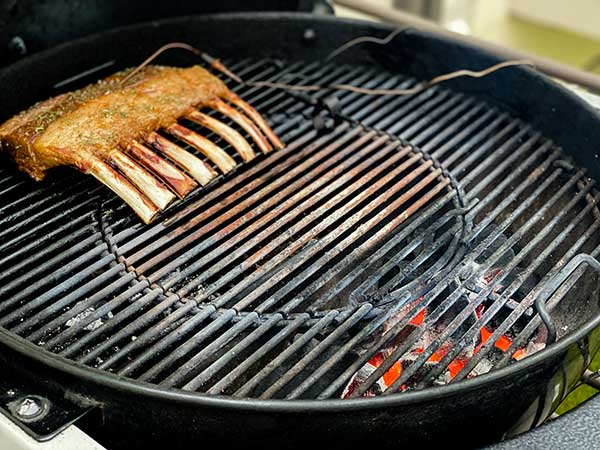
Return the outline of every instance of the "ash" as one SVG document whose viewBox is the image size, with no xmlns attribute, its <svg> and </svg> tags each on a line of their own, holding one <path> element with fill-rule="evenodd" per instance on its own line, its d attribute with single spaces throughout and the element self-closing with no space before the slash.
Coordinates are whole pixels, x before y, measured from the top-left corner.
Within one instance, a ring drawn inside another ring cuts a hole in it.
<svg viewBox="0 0 600 450">
<path fill-rule="evenodd" d="M 95 312 L 95 308 L 90 307 L 68 320 L 65 324 L 66 327 L 71 327 L 76 326 L 83 320 Z M 83 329 L 87 331 L 92 331 L 98 328 L 104 324 L 103 319 L 107 320 L 113 317 L 112 312 L 108 312 L 103 318 L 99 318 L 88 324 Z"/>
</svg>

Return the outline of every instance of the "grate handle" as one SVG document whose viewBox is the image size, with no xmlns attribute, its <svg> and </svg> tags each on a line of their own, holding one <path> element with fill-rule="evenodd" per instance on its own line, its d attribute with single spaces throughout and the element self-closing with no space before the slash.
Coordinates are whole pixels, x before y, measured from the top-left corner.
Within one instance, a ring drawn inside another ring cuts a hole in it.
<svg viewBox="0 0 600 450">
<path fill-rule="evenodd" d="M 547 330 L 548 335 L 547 340 L 547 344 L 553 344 L 556 340 L 556 328 L 547 305 L 548 301 L 552 296 L 563 284 L 580 266 L 586 265 L 597 271 L 600 275 L 600 262 L 592 256 L 587 254 L 581 254 L 576 256 L 551 280 L 547 284 L 542 290 L 535 300 L 535 306 L 539 315 Z"/>
</svg>

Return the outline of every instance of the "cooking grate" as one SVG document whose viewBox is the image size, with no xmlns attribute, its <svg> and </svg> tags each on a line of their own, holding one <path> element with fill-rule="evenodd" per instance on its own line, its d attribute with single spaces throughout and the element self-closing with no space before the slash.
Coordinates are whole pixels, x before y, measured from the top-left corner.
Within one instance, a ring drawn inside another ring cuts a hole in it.
<svg viewBox="0 0 600 450">
<path fill-rule="evenodd" d="M 579 253 L 599 254 L 597 192 L 583 171 L 573 166 L 553 143 L 516 118 L 469 97 L 438 87 L 407 97 L 368 97 L 349 92 L 321 93 L 306 97 L 259 87 L 236 87 L 236 91 L 265 115 L 288 146 L 239 169 L 232 177 L 222 178 L 169 209 L 157 223 L 140 227 L 123 204 L 103 187 L 69 170 L 39 186 L 9 168 L 0 171 L 0 282 L 2 286 L 0 325 L 52 352 L 75 361 L 143 381 L 207 393 L 260 398 L 333 398 L 385 394 L 453 382 L 502 367 L 543 348 L 547 337 L 533 303 L 548 281 Z M 348 83 L 371 88 L 407 88 L 418 81 L 363 67 L 246 60 L 228 65 L 243 77 L 293 82 Z M 568 308 L 568 293 L 578 280 L 579 297 L 597 298 L 597 280 L 582 269 L 549 299 L 549 308 Z M 559 338 L 567 334 L 596 307 L 591 301 L 568 322 L 556 324 Z"/>
</svg>

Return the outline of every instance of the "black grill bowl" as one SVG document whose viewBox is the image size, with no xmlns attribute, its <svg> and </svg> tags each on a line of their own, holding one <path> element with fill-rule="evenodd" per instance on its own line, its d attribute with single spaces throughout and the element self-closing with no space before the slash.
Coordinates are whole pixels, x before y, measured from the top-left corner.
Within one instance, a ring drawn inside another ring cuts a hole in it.
<svg viewBox="0 0 600 450">
<path fill-rule="evenodd" d="M 251 441 L 289 446 L 310 441 L 327 445 L 393 443 L 453 443 L 467 448 L 492 442 L 512 433 L 525 430 L 544 421 L 566 391 L 576 382 L 589 359 L 598 349 L 597 329 L 600 323 L 594 305 L 578 308 L 576 299 L 570 299 L 564 313 L 578 315 L 577 329 L 546 349 L 518 363 L 469 380 L 443 386 L 375 398 L 347 400 L 270 400 L 236 399 L 167 388 L 122 377 L 80 364 L 42 349 L 0 327 L 0 359 L 6 374 L 55 395 L 98 408 L 86 417 L 84 427 L 93 434 L 100 433 L 114 445 L 142 445 L 149 442 L 215 442 L 243 447 Z M 114 60 L 110 71 L 136 64 L 166 42 L 183 40 L 223 59 L 242 60 L 246 58 L 319 61 L 335 47 L 355 37 L 367 35 L 382 37 L 392 30 L 384 25 L 292 14 L 247 14 L 182 18 L 133 26 L 77 40 L 22 60 L 0 71 L 0 116 L 4 119 L 51 94 L 53 85 L 81 71 Z M 600 138 L 600 122 L 596 113 L 569 92 L 529 68 L 514 67 L 480 79 L 457 79 L 443 86 L 490 105 L 521 120 L 563 148 L 593 178 L 600 181 L 600 160 L 595 156 Z M 497 58 L 481 50 L 407 29 L 386 47 L 359 46 L 340 56 L 340 62 L 371 65 L 373 70 L 407 74 L 418 79 L 428 79 L 438 74 L 465 68 L 483 68 L 497 62 Z M 160 63 L 190 64 L 195 62 L 190 55 L 171 54 Z"/>
</svg>

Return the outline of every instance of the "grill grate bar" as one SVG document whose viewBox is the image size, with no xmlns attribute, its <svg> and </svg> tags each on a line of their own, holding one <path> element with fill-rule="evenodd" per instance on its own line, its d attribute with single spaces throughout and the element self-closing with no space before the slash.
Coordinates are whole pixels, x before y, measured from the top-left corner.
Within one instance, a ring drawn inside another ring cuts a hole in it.
<svg viewBox="0 0 600 450">
<path fill-rule="evenodd" d="M 86 295 L 106 282 L 122 271 L 124 267 L 121 265 L 114 265 L 98 276 L 93 278 L 81 287 L 61 298 L 61 304 L 68 304 L 73 302 L 82 296 Z M 43 304 L 43 295 L 28 303 L 20 308 L 5 316 L 6 323 L 13 321 Z M 27 327 L 31 325 L 31 320 L 19 324 L 12 328 L 13 333 L 22 333 Z M 54 304 L 50 306 L 50 311 L 44 310 L 44 315 L 56 309 Z"/>
<path fill-rule="evenodd" d="M 367 244 L 363 244 L 363 252 L 367 248 L 372 249 L 382 242 L 391 232 L 413 214 L 430 201 L 448 184 L 447 180 L 443 180 L 423 195 L 400 216 L 392 220 L 370 238 Z M 263 303 L 260 308 L 262 310 L 275 303 L 291 291 L 292 287 L 301 283 L 307 278 L 318 270 L 319 265 L 323 266 L 334 257 L 326 253 L 323 257 L 319 258 L 316 264 L 308 267 L 285 285 L 276 295 L 272 295 L 269 300 Z M 305 289 L 303 294 L 307 296 L 314 293 L 314 291 L 339 274 L 347 272 L 354 263 L 354 259 L 361 253 L 361 248 L 350 253 L 341 261 Z M 418 193 L 430 183 L 433 179 L 442 173 L 435 171 L 406 193 L 404 197 L 399 199 L 398 205 L 400 205 Z M 359 238 L 362 230 L 351 234 L 336 247 L 340 251 L 345 251 L 353 242 Z M 283 312 L 291 312 L 290 302 L 282 307 Z M 365 228 L 377 225 L 378 219 L 367 223 Z M 328 277 L 327 281 L 322 278 Z"/>
<path fill-rule="evenodd" d="M 198 348 L 203 342 L 212 336 L 224 326 L 231 323 L 236 314 L 235 310 L 225 310 L 206 326 L 202 328 L 194 335 L 181 345 L 175 349 L 171 350 L 168 355 L 141 375 L 140 379 L 146 381 L 155 380 L 159 374 L 169 367 L 173 365 L 194 348 Z M 216 310 L 211 304 L 209 307 L 194 317 L 188 322 L 184 323 L 181 327 L 193 325 L 202 321 Z"/>
<path fill-rule="evenodd" d="M 30 226 L 38 219 L 49 213 L 59 209 L 58 217 L 65 217 L 65 208 L 71 205 L 76 200 L 83 198 L 84 200 L 73 207 L 79 207 L 92 201 L 98 199 L 92 195 L 101 190 L 101 186 L 97 186 L 89 192 L 64 198 L 50 205 L 49 206 L 30 215 L 26 219 L 19 221 L 11 226 L 5 227 L 0 233 L 0 239 L 6 239 L 6 237 L 26 227 L 27 227 L 28 231 L 33 230 L 37 231 L 40 228 L 45 226 L 47 222 L 44 222 L 33 227 Z M 1 248 L 5 248 L 6 244 L 5 245 Z"/>
<path fill-rule="evenodd" d="M 265 77 L 271 77 L 278 74 L 277 68 L 265 61 L 258 61 L 251 65 L 247 66 L 243 64 L 231 65 L 227 64 L 227 67 L 239 76 L 245 78 L 249 76 L 253 78 L 262 79 Z M 247 86 L 238 83 L 220 72 L 216 72 L 226 83 L 231 91 L 238 93 L 242 92 Z M 291 71 L 300 66 L 300 64 L 293 64 L 284 69 L 285 72 Z"/>
<path fill-rule="evenodd" d="M 101 239 L 101 232 L 96 232 L 81 242 L 81 248 L 69 248 L 60 254 L 40 265 L 31 271 L 24 274 L 3 286 L 3 291 L 8 292 L 24 284 L 28 287 L 21 290 L 10 298 L 3 301 L 0 305 L 0 312 L 3 312 L 10 307 L 27 297 L 40 288 L 52 282 L 58 281 L 62 276 L 92 259 L 92 258 L 107 252 L 106 247 L 100 246 L 95 246 L 73 261 L 63 266 L 64 270 L 59 269 L 50 273 L 50 275 L 37 280 L 32 285 L 31 280 L 40 274 L 57 265 L 63 256 L 67 257 L 79 253 L 97 242 Z"/>
<path fill-rule="evenodd" d="M 316 337 L 320 333 L 327 329 L 335 320 L 340 323 L 352 314 L 350 310 L 341 313 L 334 310 L 329 312 L 307 330 L 296 340 L 268 363 L 257 373 L 232 395 L 239 397 L 244 397 L 249 395 L 261 383 L 276 370 L 286 362 L 289 358 L 298 354 L 302 348 L 306 347 L 310 341 Z"/>
<path fill-rule="evenodd" d="M 312 219 L 318 218 L 325 207 L 321 207 L 312 214 L 288 229 L 286 233 L 270 240 L 267 245 L 252 255 L 246 258 L 242 265 L 229 271 L 224 278 L 219 279 L 220 284 L 234 277 L 244 269 L 259 261 L 262 256 L 270 252 L 288 239 L 288 236 L 294 234 L 297 230 L 301 230 L 306 223 Z M 285 215 L 278 218 L 278 220 L 240 247 L 233 253 L 229 255 L 231 260 L 235 260 L 238 256 L 244 253 L 256 243 L 269 236 L 272 231 L 278 229 L 287 224 L 289 220 L 302 213 L 306 207 L 311 207 L 315 203 L 311 197 L 302 204 L 303 210 L 298 207 L 292 209 Z M 351 177 L 353 173 L 347 173 L 317 193 L 316 200 L 323 198 L 345 182 Z M 354 155 L 352 159 L 357 159 L 385 142 L 387 138 L 380 138 Z M 331 208 L 340 200 L 344 198 L 350 188 L 346 188 L 325 204 Z M 394 155 L 385 163 L 385 167 L 392 164 L 407 154 L 408 150 Z M 204 272 L 201 278 L 196 278 L 192 284 L 186 285 L 186 291 L 190 289 L 190 285 L 196 285 L 213 272 L 213 267 L 208 271 Z M 398 146 L 397 142 L 384 147 L 379 151 L 381 155 Z M 345 150 L 352 152 L 362 144 L 363 140 L 359 140 Z M 291 200 L 298 198 L 305 198 L 305 192 L 299 191 Z M 209 296 L 213 289 L 209 286 L 204 294 Z M 302 241 L 294 241 L 296 247 L 302 245 Z M 216 264 L 214 271 L 221 269 L 221 264 Z M 279 210 L 275 209 L 272 215 L 277 217 Z M 360 179 L 367 180 L 368 173 Z M 354 183 L 350 186 L 360 185 L 359 181 Z M 311 185 L 311 189 L 319 187 L 318 185 Z M 322 181 L 329 182 L 329 176 Z M 323 184 L 318 178 L 315 182 Z M 261 270 L 266 270 L 264 263 Z M 340 172 L 343 167 L 339 166 Z M 303 241 L 310 239 L 310 236 Z M 218 305 L 222 304 L 219 300 Z M 365 164 L 361 163 L 359 167 Z M 384 170 L 383 166 L 380 171 Z"/>
<path fill-rule="evenodd" d="M 489 179 L 493 179 L 507 169 L 511 164 L 517 160 L 519 155 L 529 151 L 541 138 L 540 133 L 535 133 L 519 145 L 518 151 L 514 151 L 513 146 L 521 137 L 522 133 L 517 133 L 514 137 L 509 140 L 495 152 L 495 157 L 489 157 L 479 164 L 477 170 L 470 171 L 470 174 L 461 179 L 465 186 L 471 185 L 481 173 L 494 167 L 485 178 L 468 190 L 471 195 L 481 192 L 485 186 L 489 185 Z"/>
<path fill-rule="evenodd" d="M 21 180 L 7 187 L 2 190 L 0 190 L 0 198 L 5 195 L 6 195 L 15 190 L 17 190 L 21 188 L 26 184 L 26 180 Z"/>
<path fill-rule="evenodd" d="M 197 304 L 194 302 L 188 302 L 181 305 L 175 305 L 176 309 L 161 320 L 138 336 L 115 353 L 108 359 L 98 366 L 99 369 L 107 370 L 128 355 L 134 350 L 151 344 L 171 331 L 179 325 L 179 320 L 190 313 L 193 309 L 197 309 Z M 98 347 L 94 349 L 95 356 L 101 354 L 105 349 L 105 347 Z M 86 358 L 81 361 L 86 362 L 93 358 Z"/>
<path fill-rule="evenodd" d="M 161 353 L 170 345 L 181 339 L 197 325 L 216 312 L 216 308 L 212 305 L 204 305 L 202 310 L 195 312 L 191 318 L 179 325 L 152 345 L 148 345 L 142 353 L 133 359 L 119 371 L 120 375 L 125 376 L 129 375 L 139 368 L 144 364 Z M 124 347 L 121 352 L 115 355 L 115 362 L 122 358 L 121 355 L 125 356 L 129 352 L 133 351 L 139 347 L 145 347 L 140 344 L 133 342 Z M 148 336 L 146 332 L 139 337 L 149 344 L 154 341 L 153 336 Z M 187 305 L 199 307 L 194 301 L 189 301 Z M 149 380 L 155 375 L 150 371 L 148 377 Z M 229 314 L 231 319 L 233 311 L 229 311 L 224 314 Z"/>
<path fill-rule="evenodd" d="M 35 201 L 36 196 L 42 195 L 47 191 L 48 187 L 44 187 L 19 197 L 13 201 L 4 205 L 0 210 L 0 227 L 5 228 L 11 222 L 24 217 L 28 219 L 32 211 L 38 211 L 42 213 L 48 208 L 42 209 L 45 204 L 50 203 L 56 200 L 55 196 L 45 196 Z M 87 179 L 83 179 L 71 184 L 63 182 L 50 187 L 55 190 L 60 189 L 60 197 L 71 202 L 79 198 L 84 197 L 85 188 L 89 188 L 94 185 Z M 17 211 L 10 213 L 11 208 Z M 51 203 L 50 207 L 55 206 Z"/>
<path fill-rule="evenodd" d="M 206 383 L 236 357 L 244 352 L 249 347 L 283 320 L 282 314 L 274 314 L 256 328 L 240 342 L 230 349 L 227 353 L 198 374 L 184 385 L 181 389 L 190 390 L 196 390 Z M 265 354 L 265 347 L 261 347 L 260 353 Z"/>
<path fill-rule="evenodd" d="M 93 212 L 89 212 L 78 217 L 72 221 L 59 227 L 26 245 L 21 246 L 17 249 L 0 259 L 0 267 L 5 267 L 0 275 L 0 280 L 4 279 L 15 274 L 26 266 L 30 266 L 36 260 L 45 259 L 55 251 L 64 247 L 66 243 L 77 241 L 84 235 L 89 232 L 89 227 L 87 224 L 74 230 L 66 236 L 58 240 L 54 240 L 68 229 L 83 222 L 87 222 L 91 219 Z M 48 241 L 52 241 L 52 244 L 47 245 L 37 251 L 35 255 L 25 256 L 35 248 L 40 247 Z M 16 260 L 20 262 L 14 262 L 7 267 L 11 260 Z"/>
<path fill-rule="evenodd" d="M 435 121 L 442 116 L 446 117 L 452 113 L 448 110 L 471 106 L 473 102 L 470 100 L 465 101 L 461 96 L 453 96 L 448 93 L 444 92 L 416 108 L 407 115 L 400 115 L 398 110 L 378 124 L 378 127 L 388 130 L 389 133 L 399 135 L 406 139 L 411 139 L 410 133 L 417 129 L 421 129 L 424 125 Z"/>
<path fill-rule="evenodd" d="M 13 320 L 17 320 L 19 313 L 27 312 L 41 305 L 45 302 L 59 294 L 62 293 L 76 285 L 80 280 L 109 265 L 113 260 L 112 255 L 106 255 L 97 261 L 86 267 L 76 274 L 64 280 L 55 280 L 55 286 L 36 297 L 35 300 L 31 300 L 15 311 L 0 318 L 0 326 L 5 326 Z M 23 297 L 32 293 L 39 288 L 42 283 L 33 283 L 30 288 L 20 291 L 18 295 L 12 297 L 1 305 L 3 310 L 13 305 Z M 100 247 L 96 247 L 88 252 L 90 256 L 99 255 L 104 250 Z M 52 279 L 47 277 L 43 281 L 48 284 Z M 60 276 L 60 273 L 55 276 Z"/>
<path fill-rule="evenodd" d="M 437 143 L 435 138 L 429 143 L 424 145 L 424 149 L 431 152 L 432 156 L 441 160 L 444 159 L 449 167 L 457 158 L 465 154 L 466 149 L 472 149 L 483 141 L 493 137 L 494 130 L 498 129 L 502 123 L 509 123 L 509 127 L 517 125 L 515 120 L 510 120 L 506 114 L 494 114 L 495 110 L 488 110 L 486 114 L 481 115 L 478 119 L 472 122 L 450 139 L 445 138 Z M 454 152 L 446 157 L 446 154 L 454 148 Z M 459 147 L 461 151 L 455 146 L 462 142 Z M 487 123 L 490 118 L 494 118 L 491 122 Z M 440 142 L 444 143 L 440 146 L 438 146 Z"/>
<path fill-rule="evenodd" d="M 446 92 L 436 92 L 435 95 L 431 94 L 427 96 L 426 101 L 420 103 L 417 98 L 407 102 L 397 109 L 394 109 L 391 113 L 380 118 L 373 127 L 379 129 L 386 129 L 393 124 L 396 134 L 402 135 L 401 129 L 415 122 L 419 118 L 435 111 L 436 107 L 442 107 L 448 103 L 455 104 L 458 99 L 452 97 Z M 370 122 L 367 118 L 364 122 Z"/>
<path fill-rule="evenodd" d="M 0 246 L 0 253 L 10 248 L 32 236 L 38 236 L 45 229 L 50 228 L 50 225 L 54 225 L 64 219 L 74 214 L 79 210 L 80 210 L 92 203 L 97 199 L 91 197 L 75 206 L 64 209 L 59 213 L 41 223 L 30 227 L 25 231 L 21 230 L 16 236 L 10 239 L 5 239 L 3 243 Z M 17 231 L 17 228 L 21 228 L 21 224 L 15 224 L 12 228 L 11 232 Z"/>
<path fill-rule="evenodd" d="M 140 272 L 146 272 L 155 265 L 163 260 L 169 254 L 184 248 L 191 244 L 197 242 L 198 238 L 215 229 L 228 219 L 252 206 L 251 210 L 222 230 L 213 234 L 213 238 L 209 241 L 202 242 L 203 245 L 196 245 L 192 250 L 187 252 L 148 277 L 152 280 L 156 280 L 183 264 L 220 238 L 224 238 L 231 232 L 236 232 L 242 225 L 265 212 L 279 201 L 312 178 L 318 170 L 322 170 L 321 174 L 336 164 L 345 156 L 352 153 L 362 142 L 366 141 L 369 137 L 362 137 L 354 144 L 340 151 L 337 149 L 358 134 L 357 132 L 350 132 L 305 160 L 300 164 L 279 177 L 243 202 L 229 208 L 226 214 L 214 214 L 212 220 L 190 235 L 180 240 L 166 250 L 139 266 Z M 349 164 L 345 162 L 331 173 L 339 173 Z M 282 186 L 287 186 L 282 190 L 273 195 L 273 191 Z M 263 218 L 261 222 L 254 224 L 260 228 L 267 218 Z M 309 192 L 316 187 L 305 187 L 304 190 Z M 220 245 L 217 250 L 224 251 L 226 250 Z M 186 270 L 181 276 L 188 274 L 191 270 Z M 312 165 L 319 163 L 313 169 L 309 169 Z M 291 198 L 300 197 L 299 193 Z M 277 168 L 273 168 L 273 172 L 277 172 Z M 286 201 L 292 204 L 292 199 Z M 300 176 L 297 180 L 292 182 L 295 178 Z M 211 214 L 210 209 L 206 215 Z M 271 217 L 275 213 L 269 213 Z M 302 175 L 310 170 L 305 176 Z M 199 266 L 196 262 L 195 266 Z"/>
<path fill-rule="evenodd" d="M 2 168 L 1 170 L 0 168 L 0 186 L 8 182 L 13 182 L 17 179 L 16 172 L 13 171 L 6 168 Z"/>
<path fill-rule="evenodd" d="M 468 191 L 467 197 L 471 199 L 483 193 L 487 187 L 494 186 L 494 182 L 500 178 L 502 174 L 521 158 L 525 157 L 530 151 L 535 144 L 539 144 L 539 135 L 534 135 L 517 148 L 512 150 L 509 155 L 499 154 L 497 158 L 488 158 L 478 166 L 477 170 L 471 172 L 479 174 L 487 169 L 491 171 L 478 183 L 471 187 Z M 540 148 L 544 150 L 550 147 L 550 142 L 545 142 Z M 463 179 L 464 186 L 470 186 L 469 180 Z M 515 179 L 514 171 L 506 177 Z M 490 166 L 494 167 L 492 170 Z"/>
<path fill-rule="evenodd" d="M 408 140 L 414 145 L 418 146 L 425 142 L 431 141 L 433 136 L 437 136 L 442 132 L 446 134 L 450 133 L 453 128 L 451 124 L 458 122 L 458 127 L 483 109 L 483 105 L 472 100 L 468 99 L 465 101 L 461 101 L 457 106 L 447 113 L 438 115 L 429 114 L 405 130 L 402 135 L 404 139 Z"/>
<path fill-rule="evenodd" d="M 357 265 L 333 287 L 326 292 L 319 293 L 319 300 L 314 302 L 311 309 L 316 309 L 322 304 L 326 304 L 339 295 L 362 278 L 364 273 L 368 272 L 381 261 L 385 260 L 387 254 L 400 244 L 409 236 L 454 199 L 456 195 L 455 191 L 450 191 L 442 197 L 433 202 L 428 208 L 423 210 L 413 222 L 403 229 L 371 255 L 366 258 L 362 264 Z M 426 235 L 436 231 L 447 223 L 453 216 L 456 211 L 450 211 L 435 222 L 432 226 L 428 227 L 396 253 L 394 258 L 390 258 L 388 262 L 379 268 L 379 273 L 386 273 L 396 265 L 397 261 L 401 261 L 426 239 Z M 372 288 L 379 280 L 376 276 L 367 276 L 359 285 L 351 290 L 347 295 L 350 304 L 356 304 L 367 299 L 366 292 Z M 434 246 L 443 242 L 441 238 L 429 244 Z M 417 267 L 407 269 L 407 275 L 413 272 Z M 439 265 L 444 265 L 443 259 Z"/>
<path fill-rule="evenodd" d="M 439 89 L 435 87 L 413 96 L 400 96 L 395 98 L 391 101 L 384 105 L 374 105 L 370 103 L 363 108 L 352 115 L 352 118 L 370 127 L 385 129 L 380 126 L 380 121 L 395 112 L 398 112 L 397 117 L 406 114 L 410 111 L 412 111 L 420 104 L 425 102 L 432 97 L 436 97 L 440 95 Z M 413 86 L 415 82 L 411 81 L 405 84 L 409 86 Z"/>
<path fill-rule="evenodd" d="M 88 325 L 99 318 L 104 316 L 143 291 L 148 288 L 148 283 L 142 282 L 135 284 L 98 308 L 91 314 L 80 321 L 75 325 L 64 330 L 61 333 L 46 341 L 44 347 L 48 349 L 61 348 L 61 354 L 67 357 L 73 353 L 79 348 L 83 347 L 91 337 L 97 330 L 88 334 L 78 341 L 74 342 L 70 348 L 63 349 L 67 342 L 80 332 Z M 115 321 L 110 320 L 101 327 L 103 332 L 107 331 L 116 325 Z M 156 289 L 151 292 L 147 292 L 146 295 L 153 295 L 155 299 L 159 294 L 161 290 Z M 131 306 L 141 305 L 145 299 L 143 296 L 136 300 Z M 122 315 L 126 310 L 119 313 Z"/>
<path fill-rule="evenodd" d="M 456 120 L 442 128 L 437 130 L 434 136 L 430 136 L 426 141 L 420 137 L 413 138 L 413 142 L 424 150 L 440 160 L 448 149 L 456 149 L 456 145 L 468 137 L 473 135 L 484 124 L 493 119 L 487 126 L 492 128 L 507 118 L 497 115 L 495 110 L 486 108 L 482 104 L 478 104 Z M 473 116 L 477 116 L 474 120 Z"/>
<path fill-rule="evenodd" d="M 56 284 L 58 280 L 79 267 L 107 251 L 107 247 L 100 244 L 102 235 L 99 231 L 82 240 L 77 247 L 70 247 L 8 283 L 3 286 L 3 292 L 9 292 L 20 286 L 22 289 L 0 304 L 0 312 L 4 311 L 42 287 L 51 284 Z M 89 274 L 89 270 L 86 272 L 81 272 L 72 276 L 68 281 L 64 281 L 70 288 Z M 38 302 L 42 298 L 48 299 L 49 292 L 60 292 L 57 286 L 53 291 L 49 291 L 37 299 Z M 53 271 L 31 283 L 32 279 L 55 267 Z M 36 259 L 34 255 L 22 261 L 27 264 Z M 80 253 L 92 244 L 97 246 L 82 254 Z M 68 258 L 79 254 L 81 255 L 67 263 Z M 19 268 L 20 263 L 13 267 Z M 11 273 L 11 268 L 6 272 Z M 74 233 L 68 236 L 72 238 Z"/>
<path fill-rule="evenodd" d="M 228 386 L 248 370 L 255 364 L 259 363 L 262 358 L 285 340 L 289 338 L 291 334 L 299 330 L 301 326 L 305 325 L 310 318 L 309 314 L 300 314 L 289 322 L 274 336 L 261 347 L 246 358 L 211 387 L 207 392 L 211 394 L 218 394 L 223 393 Z"/>
<path fill-rule="evenodd" d="M 479 150 L 472 153 L 456 167 L 451 169 L 451 173 L 458 175 L 466 171 L 469 165 L 477 163 L 475 169 L 462 177 L 460 179 L 463 186 L 467 186 L 479 176 L 483 172 L 491 166 L 498 163 L 498 160 L 503 161 L 514 148 L 515 144 L 523 138 L 527 134 L 527 129 L 521 129 L 513 136 L 499 147 L 493 154 L 488 156 L 483 162 L 478 162 L 486 149 L 480 148 Z M 524 145 L 527 149 L 539 138 L 535 136 Z M 472 195 L 469 189 L 465 189 L 469 198 Z M 482 182 L 488 181 L 486 176 Z M 523 151 L 521 146 L 519 150 Z"/>
<path fill-rule="evenodd" d="M 355 325 L 369 313 L 372 308 L 371 304 L 366 303 L 361 306 L 334 330 L 329 334 L 318 344 L 303 357 L 280 378 L 268 387 L 258 398 L 267 399 L 272 397 L 279 391 L 297 375 L 305 369 L 308 364 L 321 354 L 335 342 L 343 336 L 349 329 Z"/>
<path fill-rule="evenodd" d="M 10 198 L 5 199 L 4 204 L 0 208 L 0 212 L 4 213 L 8 210 L 12 209 L 19 205 L 21 202 L 29 200 L 39 195 L 43 195 L 47 190 L 49 186 L 44 186 L 34 190 L 28 192 L 26 191 L 24 195 L 18 196 L 13 196 Z M 9 188 L 19 187 L 25 184 L 32 183 L 28 180 L 24 179 L 16 182 L 13 180 L 17 177 L 8 177 L 2 182 L 0 182 L 0 190 L 4 184 L 4 187 L 9 186 Z M 51 187 L 61 183 L 54 183 L 49 187 Z"/>
<path fill-rule="evenodd" d="M 546 158 L 542 163 L 538 165 L 524 181 L 514 188 L 510 190 L 509 194 L 504 196 L 501 202 L 494 208 L 493 213 L 487 214 L 475 227 L 469 238 L 470 242 L 474 242 L 483 230 L 487 227 L 499 216 L 499 212 L 504 210 L 537 181 L 557 159 L 560 155 L 558 150 L 554 149 Z M 514 183 L 516 179 L 528 169 L 542 156 L 551 148 L 551 142 L 546 142 L 530 155 L 520 166 L 501 182 L 477 204 L 468 213 L 469 218 L 473 218 L 478 214 L 497 197 Z"/>
<path fill-rule="evenodd" d="M 26 337 L 31 341 L 38 341 L 68 321 L 70 317 L 75 317 L 84 311 L 88 310 L 99 302 L 107 298 L 135 279 L 135 274 L 132 272 L 126 272 L 122 276 L 91 296 L 83 300 L 67 311 L 44 325 L 42 325 L 42 318 L 38 317 L 42 314 L 32 316 L 31 318 L 23 322 L 24 329 L 32 327 L 36 325 L 41 326 Z M 49 307 L 43 311 L 46 318 L 68 306 L 64 298 L 59 301 L 55 302 Z"/>
<path fill-rule="evenodd" d="M 187 378 L 189 373 L 194 371 L 207 357 L 222 348 L 242 333 L 248 328 L 259 320 L 259 315 L 253 312 L 246 315 L 212 342 L 206 346 L 180 366 L 170 375 L 159 384 L 165 387 L 173 387 L 182 383 Z"/>
<path fill-rule="evenodd" d="M 92 355 L 96 356 L 116 343 L 136 332 L 161 316 L 161 314 L 170 309 L 177 303 L 179 299 L 176 295 L 170 294 L 166 296 L 163 294 L 162 290 L 158 288 L 158 295 L 151 291 L 139 300 L 128 307 L 130 313 L 140 310 L 147 305 L 151 305 L 158 297 L 159 303 L 143 314 L 135 320 L 115 333 L 111 335 L 111 337 L 79 357 L 78 361 L 84 363 L 88 362 L 92 359 Z M 110 322 L 113 327 L 117 323 L 126 319 L 131 314 L 124 314 L 123 312 L 113 317 Z M 93 332 L 85 336 L 90 340 Z M 72 354 L 74 345 L 68 349 Z M 147 295 L 147 299 L 143 300 Z M 95 330 L 100 332 L 100 329 Z"/>
<path fill-rule="evenodd" d="M 521 126 L 521 122 L 516 119 L 512 119 L 509 123 L 505 125 L 501 130 L 495 131 L 497 125 L 496 122 L 503 122 L 503 120 L 496 120 L 484 129 L 472 136 L 466 144 L 461 146 L 461 151 L 452 153 L 448 157 L 444 159 L 444 166 L 450 169 L 455 176 L 460 176 L 461 172 L 464 167 L 451 168 L 458 160 L 466 154 L 473 155 L 472 160 L 479 158 L 484 155 L 489 154 L 491 150 L 496 149 L 501 141 L 513 131 Z M 441 158 L 441 152 L 435 151 L 431 154 L 435 157 Z M 477 149 L 468 154 L 466 150 L 471 150 L 476 147 Z"/>
</svg>

